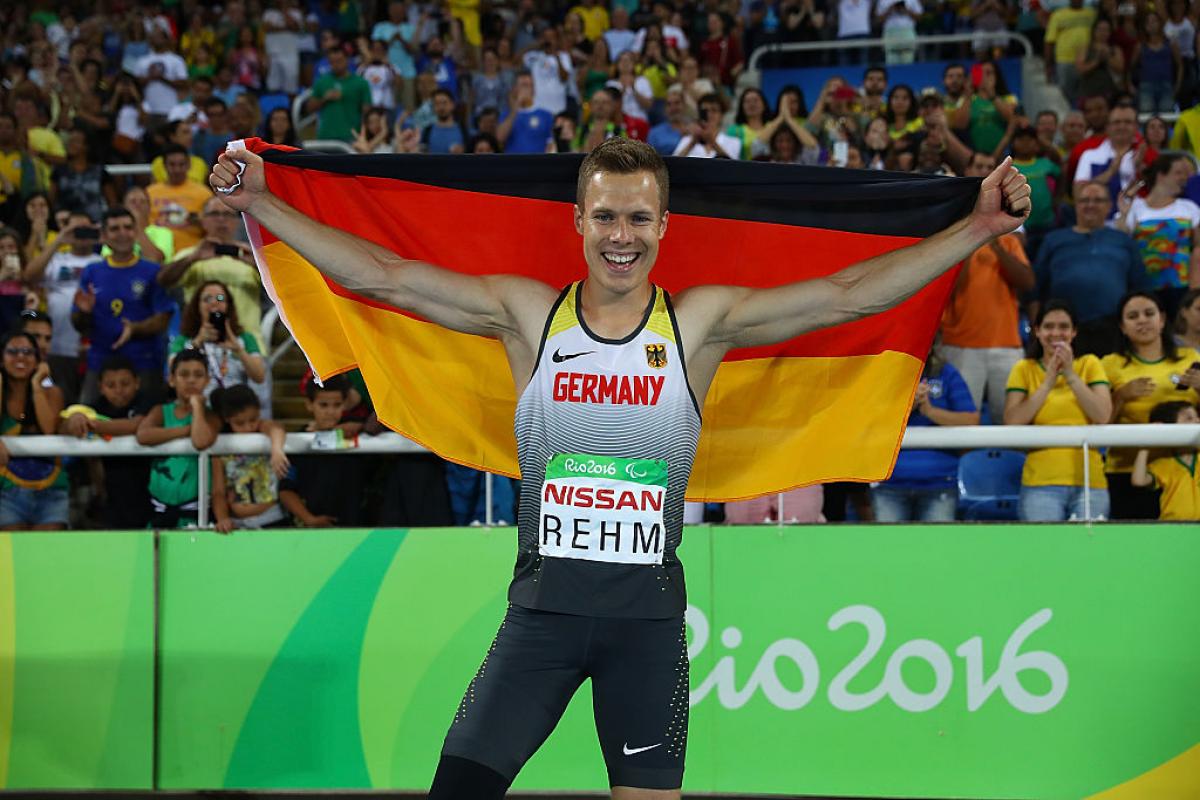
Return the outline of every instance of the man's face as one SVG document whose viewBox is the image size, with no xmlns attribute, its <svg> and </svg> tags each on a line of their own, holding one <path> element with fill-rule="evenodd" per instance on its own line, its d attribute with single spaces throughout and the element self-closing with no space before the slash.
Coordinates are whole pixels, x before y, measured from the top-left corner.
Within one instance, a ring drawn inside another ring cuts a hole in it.
<svg viewBox="0 0 1200 800">
<path fill-rule="evenodd" d="M 127 369 L 119 369 L 104 371 L 100 376 L 99 389 L 102 396 L 114 407 L 120 409 L 128 407 L 133 401 L 139 388 L 139 381 L 136 375 Z"/>
<path fill-rule="evenodd" d="M 306 406 L 313 418 L 315 430 L 331 430 L 336 427 L 342 416 L 345 399 L 341 393 L 336 391 L 324 391 L 318 390 L 312 400 L 306 399 Z"/>
<path fill-rule="evenodd" d="M 613 10 L 612 17 L 612 27 L 618 30 L 623 30 L 628 26 L 629 20 L 628 12 L 623 6 L 618 6 Z"/>
<path fill-rule="evenodd" d="M 41 357 L 44 359 L 48 356 L 52 338 L 52 327 L 51 323 L 43 319 L 27 320 L 22 328 L 24 332 L 34 339 L 38 346 Z"/>
<path fill-rule="evenodd" d="M 213 103 L 206 108 L 206 113 L 209 123 L 209 131 L 223 132 L 227 130 L 228 122 L 228 113 L 226 107 L 222 104 Z"/>
<path fill-rule="evenodd" d="M 394 24 L 398 25 L 406 22 L 407 12 L 406 5 L 402 2 L 391 2 L 389 5 L 389 20 Z"/>
<path fill-rule="evenodd" d="M 990 155 L 976 153 L 971 159 L 966 168 L 965 173 L 965 177 L 983 178 L 990 174 L 996 167 L 995 159 Z"/>
<path fill-rule="evenodd" d="M 659 208 L 659 194 L 656 179 L 651 172 L 620 174 L 598 172 L 593 174 L 586 188 L 583 207 L 575 206 L 575 227 L 583 238 L 584 255 L 589 269 L 589 277 L 611 292 L 622 294 L 644 286 L 657 257 L 659 242 L 666 231 L 668 214 Z"/>
<path fill-rule="evenodd" d="M 223 242 L 231 242 L 238 222 L 238 214 L 224 205 L 220 200 L 213 198 L 206 203 L 202 214 L 201 223 L 206 238 L 210 238 Z"/>
<path fill-rule="evenodd" d="M 1038 116 L 1036 120 L 1035 127 L 1038 137 L 1043 140 L 1049 142 L 1053 140 L 1058 127 L 1057 119 L 1053 114 L 1043 113 Z"/>
<path fill-rule="evenodd" d="M 181 185 L 187 180 L 188 170 L 190 165 L 188 156 L 183 153 L 170 153 L 164 159 L 164 166 L 167 174 L 168 182 L 172 185 Z"/>
<path fill-rule="evenodd" d="M 954 67 L 947 70 L 944 75 L 943 83 L 946 93 L 954 97 L 961 95 L 965 87 L 966 74 L 964 69 L 960 67 Z"/>
<path fill-rule="evenodd" d="M 612 118 L 613 104 L 612 99 L 607 91 L 601 90 L 594 93 L 590 102 L 592 117 L 594 121 L 608 123 Z"/>
<path fill-rule="evenodd" d="M 207 78 L 193 81 L 191 88 L 191 102 L 198 108 L 203 108 L 208 101 L 212 97 L 213 89 L 211 82 Z"/>
<path fill-rule="evenodd" d="M 1107 100 L 1101 96 L 1095 96 L 1084 101 L 1082 109 L 1085 120 L 1089 129 L 1095 131 L 1104 130 L 1108 120 L 1109 112 L 1109 106 Z"/>
<path fill-rule="evenodd" d="M 477 128 L 478 132 L 492 135 L 496 135 L 498 127 L 498 118 L 496 113 L 490 112 L 480 114 L 477 124 Z"/>
<path fill-rule="evenodd" d="M 327 54 L 331 71 L 336 75 L 340 77 L 346 74 L 348 63 L 345 53 L 339 48 L 331 48 Z"/>
<path fill-rule="evenodd" d="M 426 45 L 426 53 L 429 58 L 440 58 L 444 52 L 444 43 L 440 36 L 435 36 L 430 39 Z"/>
<path fill-rule="evenodd" d="M 1080 227 L 1090 230 L 1098 229 L 1103 226 L 1110 210 L 1111 202 L 1108 191 L 1102 186 L 1091 184 L 1086 184 L 1076 191 L 1076 199 L 1077 221 Z"/>
<path fill-rule="evenodd" d="M 559 48 L 559 38 L 557 29 L 552 27 L 548 27 L 543 31 L 542 38 L 543 49 L 547 52 L 556 52 Z"/>
<path fill-rule="evenodd" d="M 450 120 L 454 112 L 455 105 L 453 100 L 445 94 L 439 93 L 433 97 L 433 109 L 439 121 L 444 122 Z"/>
<path fill-rule="evenodd" d="M 682 94 L 679 91 L 667 93 L 665 103 L 665 111 L 667 119 L 674 124 L 682 121 L 685 115 L 686 107 Z"/>
<path fill-rule="evenodd" d="M 1084 139 L 1086 134 L 1087 127 L 1087 123 L 1082 115 L 1073 113 L 1065 117 L 1062 123 L 1061 128 L 1064 145 L 1071 147 Z"/>
<path fill-rule="evenodd" d="M 863 89 L 865 94 L 869 96 L 882 96 L 886 90 L 886 79 L 883 73 L 874 70 L 867 73 L 864 78 Z"/>
<path fill-rule="evenodd" d="M 1128 147 L 1133 140 L 1137 130 L 1136 113 L 1133 108 L 1116 108 L 1110 112 L 1106 131 L 1107 135 L 1114 147 Z"/>
<path fill-rule="evenodd" d="M 699 112 L 701 121 L 706 123 L 714 120 L 719 121 L 723 115 L 723 111 L 721 107 L 718 103 L 708 102 L 699 104 Z"/>
<path fill-rule="evenodd" d="M 103 243 L 110 247 L 116 260 L 127 260 L 132 254 L 137 232 L 133 218 L 129 216 L 118 216 L 108 219 L 105 223 L 103 229 Z"/>
<path fill-rule="evenodd" d="M 87 240 L 75 239 L 71 247 L 72 254 L 79 256 L 84 256 L 90 254 L 94 251 L 96 243 L 95 239 Z M 85 214 L 72 213 L 69 219 L 68 224 L 78 227 L 85 227 L 94 225 L 91 218 Z"/>
</svg>

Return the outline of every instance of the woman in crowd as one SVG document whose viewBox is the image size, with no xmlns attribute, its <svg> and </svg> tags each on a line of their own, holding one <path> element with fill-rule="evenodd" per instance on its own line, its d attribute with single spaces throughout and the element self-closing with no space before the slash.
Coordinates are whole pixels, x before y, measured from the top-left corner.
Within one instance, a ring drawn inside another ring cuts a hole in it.
<svg viewBox="0 0 1200 800">
<path fill-rule="evenodd" d="M 65 147 L 67 155 L 66 163 L 53 169 L 51 180 L 51 199 L 57 205 L 74 210 L 83 210 L 94 220 L 100 220 L 106 208 L 117 204 L 116 187 L 103 166 L 93 161 L 85 133 L 80 130 L 73 130 L 68 134 Z"/>
<path fill-rule="evenodd" d="M 1176 317 L 1176 329 L 1175 342 L 1181 348 L 1189 348 L 1200 351 L 1200 289 L 1190 289 L 1182 297 Z"/>
<path fill-rule="evenodd" d="M 262 137 L 266 143 L 291 146 L 299 145 L 289 109 L 285 107 L 280 107 L 272 110 L 267 116 L 262 129 Z"/>
<path fill-rule="evenodd" d="M 699 100 L 703 97 L 714 92 L 715 88 L 712 82 L 707 78 L 700 76 L 699 62 L 693 56 L 685 56 L 680 63 L 678 81 L 671 88 L 678 87 L 683 92 L 683 96 L 689 117 L 693 119 L 698 117 Z"/>
<path fill-rule="evenodd" d="M 57 226 L 51 213 L 52 206 L 48 193 L 39 191 L 27 196 L 23 207 L 23 215 L 17 224 L 23 240 L 22 251 L 25 262 L 35 259 L 45 247 L 53 242 L 57 234 Z"/>
<path fill-rule="evenodd" d="M 21 256 L 21 235 L 11 228 L 0 226 L 0 327 L 0 331 L 7 331 L 16 323 L 25 307 L 25 287 L 20 277 L 25 270 L 25 261 Z"/>
<path fill-rule="evenodd" d="M 1173 400 L 1200 403 L 1200 353 L 1190 348 L 1179 348 L 1168 328 L 1163 303 L 1156 294 L 1137 291 L 1126 296 L 1119 305 L 1119 324 L 1122 342 L 1121 351 L 1105 356 L 1102 363 L 1113 390 L 1113 405 L 1109 421 L 1124 424 L 1143 424 L 1148 422 L 1151 409 L 1159 403 Z M 1132 486 L 1130 476 L 1137 449 L 1113 448 L 1108 451 L 1106 468 L 1112 501 L 1112 519 L 1155 519 L 1158 514 L 1158 500 L 1153 491 Z"/>
<path fill-rule="evenodd" d="M 699 46 L 699 61 L 703 74 L 722 85 L 731 86 L 744 67 L 744 62 L 738 37 L 729 32 L 730 25 L 725 16 L 715 10 L 707 14 L 707 37 Z"/>
<path fill-rule="evenodd" d="M 1181 58 L 1177 45 L 1165 37 L 1161 15 L 1151 10 L 1146 12 L 1142 20 L 1143 36 L 1134 49 L 1130 71 L 1138 76 L 1138 99 L 1139 111 L 1145 113 L 1168 113 L 1175 109 L 1175 96 L 1180 88 L 1183 75 Z"/>
<path fill-rule="evenodd" d="M 750 160 L 765 154 L 769 148 L 774 135 L 782 123 L 767 123 L 771 118 L 771 110 L 764 95 L 759 89 L 751 87 L 744 90 L 738 102 L 734 122 L 725 132 L 735 137 L 742 143 L 741 160 Z M 768 132 L 768 124 L 772 126 Z"/>
<path fill-rule="evenodd" d="M 653 88 L 648 78 L 637 73 L 637 56 L 631 51 L 625 51 L 618 58 L 613 68 L 613 75 L 606 85 L 617 89 L 621 94 L 621 110 L 627 119 L 631 118 L 648 123 L 648 113 L 654 102 Z"/>
<path fill-rule="evenodd" d="M 1008 380 L 1003 423 L 1013 425 L 1082 425 L 1107 423 L 1113 403 L 1108 380 L 1099 360 L 1089 353 L 1076 358 L 1071 347 L 1077 331 L 1074 315 L 1068 305 L 1052 299 L 1038 313 L 1029 347 L 1029 357 L 1015 364 Z M 1110 505 L 1103 462 L 1095 447 L 1088 451 L 1088 478 L 1085 484 L 1083 453 L 1081 448 L 1045 448 L 1029 452 L 1024 465 L 1018 515 L 1024 521 L 1057 521 L 1086 518 L 1088 511 L 1092 520 L 1109 516 Z"/>
<path fill-rule="evenodd" d="M 576 71 L 576 76 L 582 96 L 586 98 L 592 97 L 596 91 L 604 87 L 612 75 L 614 65 L 610 61 L 608 46 L 606 40 L 602 37 L 594 42 L 587 60 L 581 69 Z"/>
<path fill-rule="evenodd" d="M 49 381 L 49 366 L 40 356 L 38 345 L 32 336 L 23 332 L 10 332 L 0 342 L 0 431 L 6 436 L 50 435 L 56 432 L 63 403 L 61 391 Z M 68 480 L 60 458 L 12 457 L 0 444 L 0 530 L 62 530 L 69 524 Z"/>
<path fill-rule="evenodd" d="M 264 71 L 264 57 L 257 44 L 257 40 L 254 30 L 248 26 L 240 29 L 238 35 L 237 47 L 228 54 L 228 62 L 234 73 L 234 82 L 252 91 L 257 91 L 261 90 Z"/>
<path fill-rule="evenodd" d="M 215 389 L 253 381 L 261 383 L 266 373 L 266 363 L 255 338 L 241 328 L 230 292 L 224 284 L 216 281 L 209 281 L 199 287 L 183 310 L 179 336 L 172 340 L 170 349 L 172 356 L 189 348 L 200 352 L 206 357 L 208 380 L 203 393 L 206 399 Z"/>
<path fill-rule="evenodd" d="M 513 87 L 514 72 L 502 69 L 495 49 L 490 47 L 482 51 L 481 68 L 471 75 L 471 100 L 472 112 L 476 114 L 482 109 L 490 107 L 496 109 L 502 116 L 508 113 L 508 96 Z"/>
<path fill-rule="evenodd" d="M 870 487 L 871 501 L 876 522 L 949 522 L 955 519 L 958 499 L 957 478 L 959 457 L 954 450 L 900 450 L 891 478 Z M 943 358 L 936 343 L 928 357 L 908 423 L 912 427 L 978 425 L 980 417 L 965 381 L 957 370 Z"/>
<path fill-rule="evenodd" d="M 976 151 L 995 154 L 1005 136 L 1009 122 L 1013 116 L 1018 102 L 1016 97 L 1010 93 L 1002 73 L 994 62 L 986 61 L 972 67 L 971 78 L 975 91 L 969 103 L 965 103 L 955 112 L 951 121 L 951 128 L 956 130 L 964 128 L 968 130 L 970 142 Z"/>
<path fill-rule="evenodd" d="M 381 154 L 394 152 L 392 139 L 393 129 L 388 118 L 388 112 L 386 108 L 376 106 L 368 109 L 363 113 L 361 126 L 353 131 L 355 138 L 351 145 L 355 153 L 362 154 Z"/>
<path fill-rule="evenodd" d="M 910 87 L 900 83 L 891 89 L 882 117 L 887 123 L 889 136 L 893 142 L 893 149 L 898 160 L 897 168 L 903 171 L 911 170 L 915 165 L 918 134 L 924 127 L 924 122 L 918 111 L 914 93 Z"/>
<path fill-rule="evenodd" d="M 667 90 L 676 79 L 678 72 L 676 65 L 668 58 L 662 41 L 658 38 L 648 38 L 644 41 L 640 63 L 640 72 L 650 83 L 654 99 L 649 115 L 651 123 L 656 124 L 665 117 L 665 102 Z"/>
<path fill-rule="evenodd" d="M 1118 92 L 1125 92 L 1128 88 L 1128 82 L 1125 76 L 1125 59 L 1123 51 L 1110 40 L 1113 32 L 1111 21 L 1104 17 L 1100 17 L 1093 23 L 1091 41 L 1086 49 L 1081 48 L 1076 58 L 1075 66 L 1079 76 L 1078 92 L 1081 97 L 1103 96 L 1111 100 Z"/>
<path fill-rule="evenodd" d="M 895 169 L 895 157 L 893 149 L 893 142 L 888 133 L 888 123 L 883 117 L 874 117 L 867 125 L 863 138 L 862 157 L 866 168 L 876 170 Z"/>
<path fill-rule="evenodd" d="M 1180 154 L 1159 156 L 1144 172 L 1144 179 L 1149 191 L 1145 197 L 1130 197 L 1124 192 L 1119 197 L 1119 212 L 1115 220 L 1116 226 L 1137 239 L 1151 288 L 1157 292 L 1163 303 L 1168 318 L 1173 317 L 1182 296 L 1188 289 L 1192 264 L 1200 255 L 1200 250 L 1195 245 L 1200 239 L 1200 206 L 1182 195 L 1187 182 L 1194 172 L 1190 157 Z"/>
<path fill-rule="evenodd" d="M 1171 131 L 1167 123 L 1160 116 L 1154 116 L 1145 122 L 1143 129 L 1143 135 L 1148 149 L 1152 149 L 1161 153 L 1170 148 L 1169 140 Z"/>
</svg>

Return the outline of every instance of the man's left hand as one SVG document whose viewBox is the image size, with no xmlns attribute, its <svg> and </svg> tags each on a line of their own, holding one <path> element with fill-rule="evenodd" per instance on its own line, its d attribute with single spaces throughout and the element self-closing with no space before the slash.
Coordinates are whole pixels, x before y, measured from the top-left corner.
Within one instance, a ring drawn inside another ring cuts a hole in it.
<svg viewBox="0 0 1200 800">
<path fill-rule="evenodd" d="M 974 227 L 989 239 L 1014 231 L 1021 225 L 1031 210 L 1030 188 L 1026 178 L 1012 164 L 1011 158 L 1006 158 L 996 169 L 983 180 L 975 207 L 970 219 Z"/>
</svg>

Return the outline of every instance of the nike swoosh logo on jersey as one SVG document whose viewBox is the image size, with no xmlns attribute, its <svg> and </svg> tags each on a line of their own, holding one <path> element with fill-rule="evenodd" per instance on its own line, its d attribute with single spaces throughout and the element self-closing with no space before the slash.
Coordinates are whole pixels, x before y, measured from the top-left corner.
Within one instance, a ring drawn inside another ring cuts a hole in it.
<svg viewBox="0 0 1200 800">
<path fill-rule="evenodd" d="M 636 748 L 630 748 L 626 742 L 623 746 L 623 751 L 624 755 L 629 756 L 633 755 L 660 747 L 662 742 L 648 746 Z"/>
<path fill-rule="evenodd" d="M 586 351 L 578 353 L 566 354 L 561 354 L 557 348 L 552 355 L 553 362 L 557 363 L 561 363 L 565 361 L 585 355 L 591 354 L 595 351 Z"/>
</svg>

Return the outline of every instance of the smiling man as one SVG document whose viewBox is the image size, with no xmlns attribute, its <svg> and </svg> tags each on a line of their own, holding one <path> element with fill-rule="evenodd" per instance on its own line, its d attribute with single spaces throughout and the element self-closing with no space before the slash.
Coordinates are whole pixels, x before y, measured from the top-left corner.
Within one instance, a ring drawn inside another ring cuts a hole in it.
<svg viewBox="0 0 1200 800">
<path fill-rule="evenodd" d="M 229 206 L 253 216 L 335 282 L 358 294 L 406 310 L 453 330 L 497 338 L 503 344 L 519 397 L 515 425 L 522 480 L 517 557 L 505 621 L 453 719 L 429 798 L 501 798 L 523 765 L 547 737 L 584 679 L 592 679 L 596 723 L 614 799 L 678 798 L 683 775 L 689 705 L 683 568 L 675 553 L 682 539 L 684 495 L 698 442 L 703 401 L 718 366 L 729 349 L 773 343 L 892 308 L 994 237 L 1014 230 L 1030 206 L 1025 179 L 1007 162 L 985 179 L 973 214 L 923 242 L 846 268 L 830 277 L 761 290 L 734 286 L 701 286 L 671 297 L 649 279 L 668 226 L 668 171 L 661 157 L 645 143 L 615 137 L 596 146 L 579 168 L 574 217 L 587 269 L 585 278 L 559 290 L 528 278 L 508 275 L 470 276 L 403 258 L 377 245 L 310 219 L 267 191 L 261 158 L 241 149 L 221 156 L 209 181 L 217 190 L 234 187 L 239 160 L 247 164 L 238 189 L 222 197 Z"/>
</svg>

